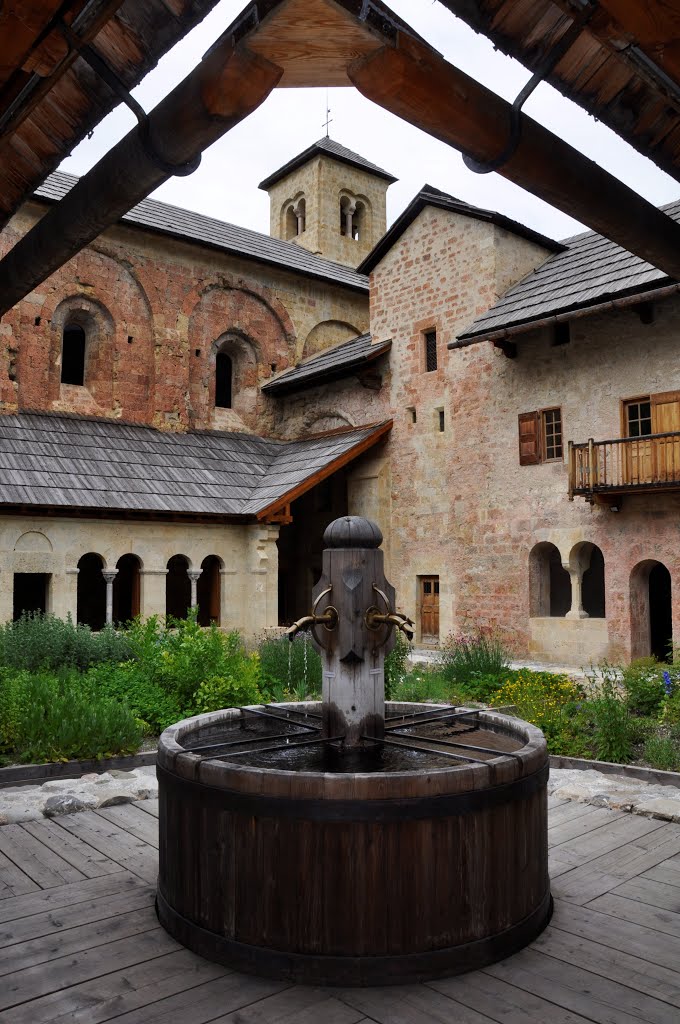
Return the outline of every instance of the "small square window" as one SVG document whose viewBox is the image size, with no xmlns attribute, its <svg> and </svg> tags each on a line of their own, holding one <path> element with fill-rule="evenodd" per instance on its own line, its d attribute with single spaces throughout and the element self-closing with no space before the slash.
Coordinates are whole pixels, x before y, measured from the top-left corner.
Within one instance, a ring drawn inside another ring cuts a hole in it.
<svg viewBox="0 0 680 1024">
<path fill-rule="evenodd" d="M 413 425 L 417 422 L 417 412 L 415 407 L 408 407 L 407 410 L 410 416 L 410 421 Z"/>
<path fill-rule="evenodd" d="M 424 334 L 425 350 L 425 366 L 426 372 L 431 372 L 437 370 L 438 365 L 437 356 L 437 338 L 436 331 L 432 330 Z"/>
</svg>

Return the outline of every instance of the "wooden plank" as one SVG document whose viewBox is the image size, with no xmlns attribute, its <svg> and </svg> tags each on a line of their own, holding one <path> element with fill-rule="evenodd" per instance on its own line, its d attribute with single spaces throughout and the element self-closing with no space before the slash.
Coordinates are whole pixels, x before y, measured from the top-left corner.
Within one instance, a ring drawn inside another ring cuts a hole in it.
<svg viewBox="0 0 680 1024">
<path fill-rule="evenodd" d="M 553 921 L 554 926 L 566 931 L 589 938 L 604 945 L 669 968 L 675 971 L 680 963 L 680 941 L 674 937 L 662 934 L 651 928 L 627 921 L 621 921 L 586 907 L 582 907 L 563 901 L 555 901 L 556 911 Z"/>
<path fill-rule="evenodd" d="M 110 857 L 118 864 L 152 884 L 157 882 L 157 854 L 150 846 L 116 826 L 102 819 L 97 813 L 91 811 L 60 816 L 58 824 L 82 841 L 102 853 Z"/>
<path fill-rule="evenodd" d="M 550 847 L 558 846 L 575 838 L 579 838 L 589 832 L 604 826 L 608 826 L 616 820 L 624 817 L 626 812 L 618 811 L 611 811 L 605 808 L 598 808 L 587 805 L 579 805 L 585 808 L 584 813 L 571 815 L 562 822 L 549 829 L 548 836 L 548 842 Z"/>
<path fill-rule="evenodd" d="M 0 851 L 18 866 L 42 888 L 50 888 L 84 879 L 85 875 L 53 850 L 46 847 L 18 824 L 11 824 L 0 827 Z"/>
<path fill-rule="evenodd" d="M 117 893 L 65 906 L 59 910 L 51 908 L 41 913 L 22 918 L 18 921 L 13 921 L 0 926 L 0 949 L 5 947 L 56 934 L 68 936 L 70 930 L 83 925 L 118 917 L 132 911 L 139 911 L 154 908 L 155 894 L 152 888 L 140 886 L 126 893 Z"/>
<path fill-rule="evenodd" d="M 436 1021 L 446 1024 L 489 1024 L 496 1019 L 487 1016 L 458 1002 L 447 995 L 434 990 L 428 984 L 384 988 L 342 989 L 337 994 L 345 1003 L 366 1013 L 369 1020 L 383 1024 L 431 1024 Z"/>
<path fill-rule="evenodd" d="M 583 834 L 575 837 L 561 844 L 556 852 L 561 863 L 567 863 L 574 867 L 594 860 L 663 827 L 663 822 L 634 815 L 626 815 Z"/>
<path fill-rule="evenodd" d="M 243 1015 L 251 1004 L 258 1004 L 269 996 L 286 989 L 296 992 L 306 990 L 294 988 L 288 983 L 230 972 L 224 976 L 207 982 L 191 989 L 162 998 L 152 1004 L 129 1011 L 115 1017 L 116 1024 L 177 1024 L 178 1020 L 196 1024 L 215 1024 L 219 1020 L 230 1019 L 224 1015 L 237 1011 L 232 1019 L 240 1022 L 246 1019 Z M 269 1023 L 267 1017 L 260 1016 L 254 1019 Z M 315 994 L 316 1002 L 320 998 Z"/>
<path fill-rule="evenodd" d="M 48 1024 L 53 1021 L 69 1021 L 73 1024 L 101 1024 L 129 1011 L 153 1004 L 178 992 L 188 991 L 214 978 L 225 976 L 229 969 L 202 959 L 189 951 L 182 949 L 95 979 L 61 989 L 4 1012 L 0 1012 L 0 1024 Z"/>
<path fill-rule="evenodd" d="M 281 992 L 264 999 L 256 1004 L 216 1017 L 213 1024 L 283 1024 L 345 1024 L 358 1024 L 364 1015 L 330 992 L 315 988 L 299 986 L 292 986 Z"/>
<path fill-rule="evenodd" d="M 484 969 L 484 973 L 508 982 L 534 995 L 542 997 L 565 1009 L 578 1013 L 601 1024 L 637 1024 L 641 1020 L 656 1024 L 677 1024 L 678 1017 L 677 1008 L 652 997 L 631 991 L 626 985 L 600 977 L 582 968 L 567 964 L 541 952 L 528 948 L 507 960 Z"/>
<path fill-rule="evenodd" d="M 158 849 L 158 821 L 154 817 L 139 810 L 135 804 L 128 804 L 99 809 L 95 813 L 109 822 L 119 827 L 148 845 Z"/>
<path fill-rule="evenodd" d="M 85 901 L 94 897 L 128 891 L 149 885 L 129 873 L 119 870 L 118 874 L 105 876 L 48 890 L 39 890 L 37 886 L 27 895 L 19 895 L 0 902 L 0 923 L 13 921 L 42 912 L 48 909 L 57 909 Z"/>
<path fill-rule="evenodd" d="M 564 964 L 570 964 L 587 970 L 601 977 L 622 983 L 633 991 L 648 994 L 680 1009 L 680 972 L 643 960 L 638 956 L 607 947 L 596 941 L 566 932 L 551 926 L 532 944 L 531 949 L 544 952 Z"/>
<path fill-rule="evenodd" d="M 107 856 L 89 846 L 49 819 L 22 823 L 22 828 L 65 861 L 71 864 L 87 878 L 92 878 L 108 874 L 120 873 L 121 867 Z"/>
<path fill-rule="evenodd" d="M 586 1024 L 587 1018 L 561 1009 L 553 1003 L 482 972 L 476 972 L 468 975 L 428 983 L 430 987 L 488 1016 L 501 1024 L 526 1024 L 530 1021 L 536 1024 Z"/>
<path fill-rule="evenodd" d="M 59 931 L 58 942 L 51 933 L 8 946 L 0 950 L 0 977 L 67 955 L 105 945 L 116 940 L 160 927 L 147 894 L 145 894 L 146 907 L 119 914 L 112 919 L 108 917 L 104 919 Z"/>
<path fill-rule="evenodd" d="M 648 869 L 645 873 L 645 877 L 671 885 L 680 886 L 680 858 L 672 857 L 651 869 Z"/>
<path fill-rule="evenodd" d="M 177 950 L 178 946 L 161 927 L 157 925 L 155 929 L 79 952 L 78 956 L 66 955 L 7 975 L 0 986 L 0 1009 L 5 1010 L 90 979 L 98 978 Z M 6 1024 L 14 1024 L 13 1010 L 5 1015 Z"/>
<path fill-rule="evenodd" d="M 35 891 L 40 888 L 31 878 L 22 871 L 8 858 L 0 851 L 0 899 L 4 900 L 11 897 Z"/>
<path fill-rule="evenodd" d="M 669 855 L 680 851 L 680 829 L 675 825 L 667 824 L 652 832 L 582 865 L 562 872 L 558 880 L 559 868 L 553 875 L 553 894 L 559 898 L 583 905 L 661 862 L 665 862 Z M 677 878 L 680 885 L 680 871 Z"/>
<path fill-rule="evenodd" d="M 591 901 L 588 907 L 621 920 L 637 923 L 653 929 L 657 932 L 675 936 L 680 940 L 680 913 L 662 909 L 644 902 L 640 902 L 635 898 L 627 898 L 608 893 Z"/>
<path fill-rule="evenodd" d="M 159 814 L 159 802 L 158 798 L 136 801 L 135 805 L 138 809 L 157 818 Z"/>
<path fill-rule="evenodd" d="M 559 825 L 588 814 L 595 809 L 590 805 L 576 801 L 569 801 L 565 800 L 560 802 L 557 806 L 549 806 L 549 832 L 552 831 Z"/>
<path fill-rule="evenodd" d="M 678 887 L 650 879 L 644 876 L 640 876 L 626 882 L 613 890 L 613 894 L 638 901 L 663 910 L 674 913 L 680 913 L 680 894 Z"/>
</svg>

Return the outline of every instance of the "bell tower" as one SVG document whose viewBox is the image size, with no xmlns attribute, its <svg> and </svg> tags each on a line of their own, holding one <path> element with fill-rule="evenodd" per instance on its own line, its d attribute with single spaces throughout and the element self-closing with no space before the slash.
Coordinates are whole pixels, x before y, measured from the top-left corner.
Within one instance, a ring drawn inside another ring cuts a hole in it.
<svg viewBox="0 0 680 1024">
<path fill-rule="evenodd" d="M 270 235 L 291 242 L 327 259 L 356 268 L 373 248 L 386 231 L 386 191 L 396 177 L 326 136 L 308 148 L 261 182 L 259 187 L 268 192 L 270 199 Z"/>
</svg>

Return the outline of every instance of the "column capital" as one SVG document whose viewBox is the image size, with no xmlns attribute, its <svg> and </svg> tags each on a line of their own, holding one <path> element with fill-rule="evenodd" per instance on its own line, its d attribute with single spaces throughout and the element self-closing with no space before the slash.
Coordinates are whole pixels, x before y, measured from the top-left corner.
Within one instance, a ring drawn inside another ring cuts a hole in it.
<svg viewBox="0 0 680 1024">
<path fill-rule="evenodd" d="M 107 584 L 113 582 L 118 573 L 118 569 L 108 569 L 106 570 L 102 570 L 102 575 Z"/>
<path fill-rule="evenodd" d="M 198 580 L 202 573 L 202 568 L 197 570 L 187 570 L 187 574 L 190 580 L 194 582 Z"/>
</svg>

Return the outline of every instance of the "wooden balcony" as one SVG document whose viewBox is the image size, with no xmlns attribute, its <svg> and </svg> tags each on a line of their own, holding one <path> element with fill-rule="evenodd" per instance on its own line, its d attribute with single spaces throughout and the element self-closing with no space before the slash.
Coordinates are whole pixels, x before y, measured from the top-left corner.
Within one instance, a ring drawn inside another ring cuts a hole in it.
<svg viewBox="0 0 680 1024">
<path fill-rule="evenodd" d="M 670 491 L 680 491 L 680 431 L 638 437 L 620 438 L 596 442 L 592 438 L 588 442 L 576 444 L 570 441 L 568 446 L 569 500 L 581 495 L 591 502 L 608 500 L 624 494 Z"/>
</svg>

